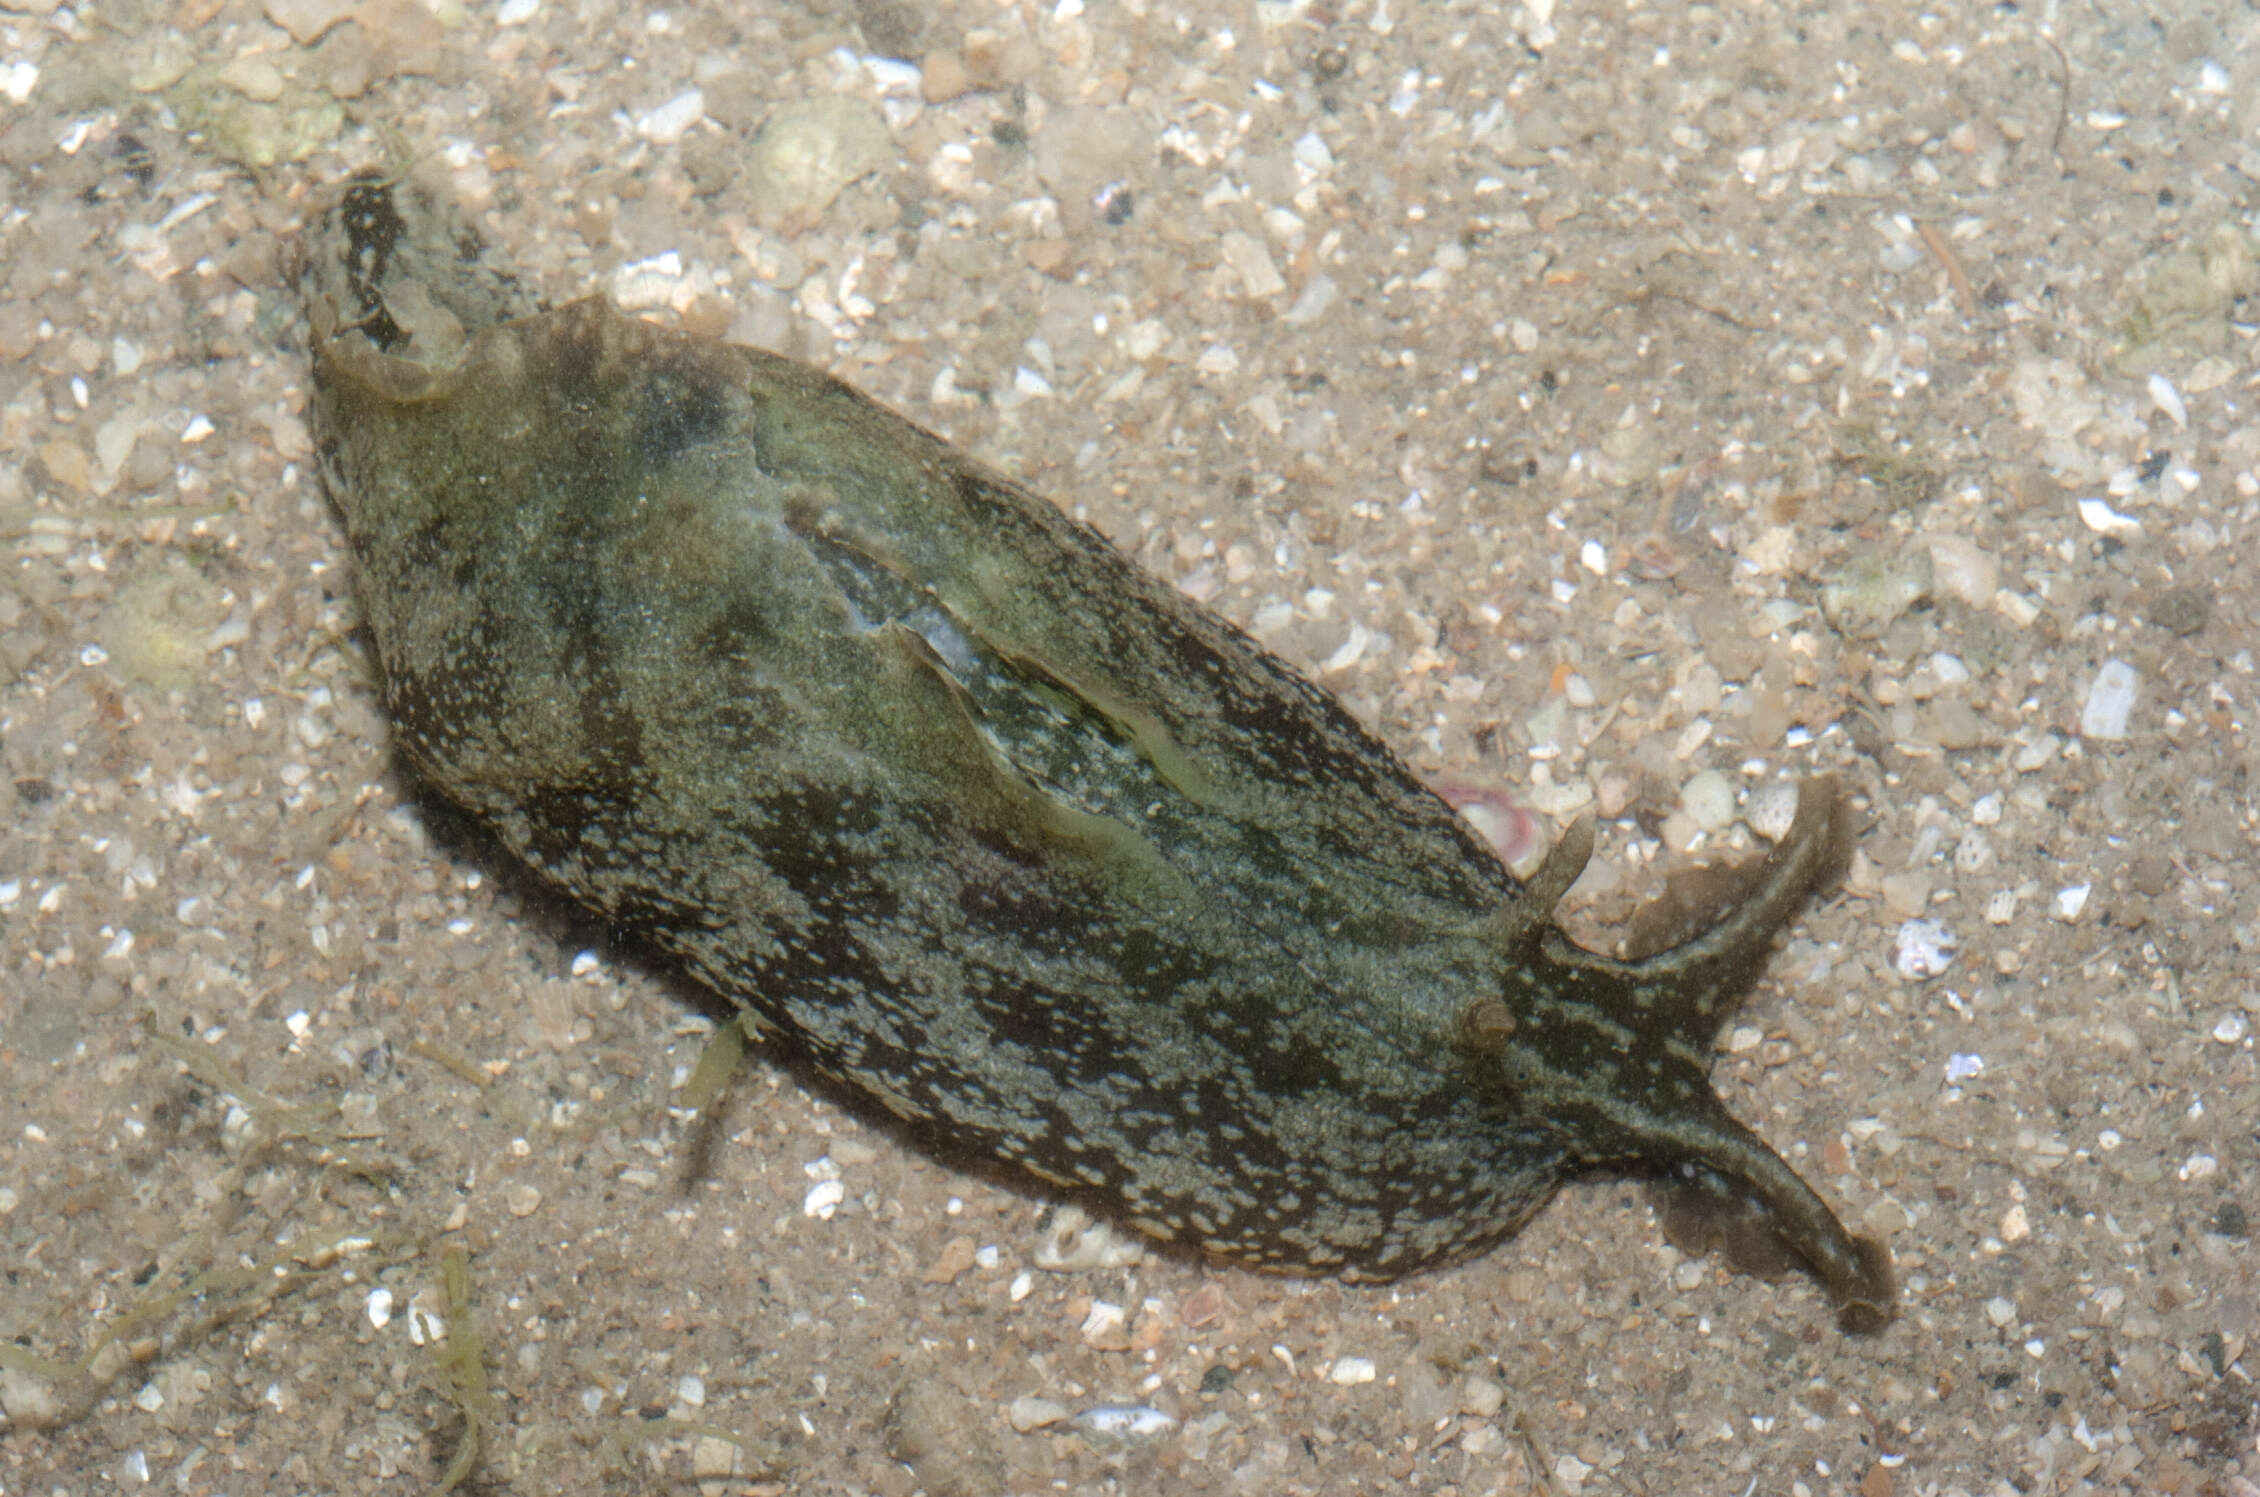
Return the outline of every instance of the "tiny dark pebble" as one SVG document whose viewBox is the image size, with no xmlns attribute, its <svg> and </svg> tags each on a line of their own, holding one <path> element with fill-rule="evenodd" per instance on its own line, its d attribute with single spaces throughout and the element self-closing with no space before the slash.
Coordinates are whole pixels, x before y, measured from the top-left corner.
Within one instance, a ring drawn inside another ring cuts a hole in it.
<svg viewBox="0 0 2260 1497">
<path fill-rule="evenodd" d="M 2211 590 L 2201 583 L 2184 583 L 2165 589 L 2150 600 L 2145 610 L 2146 621 L 2176 635 L 2186 637 L 2201 631 L 2212 620 L 2215 605 Z"/>
<path fill-rule="evenodd" d="M 1231 1367 L 1221 1363 L 1212 1365 L 1204 1372 L 1199 1387 L 1201 1395 L 1217 1395 L 1229 1390 L 1234 1386 L 1236 1375 Z"/>
<path fill-rule="evenodd" d="M 2217 1209 L 2210 1229 L 2220 1235 L 2233 1238 L 2243 1238 L 2249 1234 L 2249 1218 L 2244 1208 L 2238 1202 L 2228 1201 L 2222 1203 Z"/>
<path fill-rule="evenodd" d="M 1478 461 L 1478 477 L 1486 482 L 1512 486 L 1535 479 L 1540 471 L 1537 458 L 1515 445 L 1485 447 Z"/>
</svg>

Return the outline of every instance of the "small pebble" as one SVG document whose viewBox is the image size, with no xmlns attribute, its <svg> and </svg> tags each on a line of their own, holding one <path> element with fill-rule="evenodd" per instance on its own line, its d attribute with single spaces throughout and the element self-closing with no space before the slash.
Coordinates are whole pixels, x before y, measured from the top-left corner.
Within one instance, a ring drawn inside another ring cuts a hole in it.
<svg viewBox="0 0 2260 1497">
<path fill-rule="evenodd" d="M 1602 820 L 1615 820 L 1623 817 L 1637 799 L 1638 787 L 1632 776 L 1613 771 L 1603 775 L 1596 786 L 1594 804 L 1596 813 Z"/>
<path fill-rule="evenodd" d="M 1989 605 L 1998 589 L 1998 564 L 1992 555 L 1967 538 L 1960 536 L 1932 536 L 1927 541 L 1933 563 L 1935 588 L 1940 595 L 1978 607 Z"/>
<path fill-rule="evenodd" d="M 691 1451 L 691 1465 L 693 1478 L 703 1481 L 717 1481 L 735 1474 L 740 1453 L 739 1448 L 734 1442 L 711 1435 L 701 1435 L 696 1440 Z"/>
<path fill-rule="evenodd" d="M 1354 1386 L 1373 1382 L 1377 1375 L 1375 1364 L 1369 1357 L 1344 1357 L 1336 1360 L 1329 1369 L 1328 1377 L 1331 1382 L 1343 1386 Z"/>
<path fill-rule="evenodd" d="M 541 1191 L 532 1185 L 522 1183 L 512 1187 L 508 1192 L 505 1203 L 507 1211 L 514 1217 L 525 1219 L 539 1209 L 543 1199 Z"/>
<path fill-rule="evenodd" d="M 2012 767 L 2021 773 L 2029 773 L 2045 766 L 2056 758 L 2062 747 L 2062 740 L 2053 733 L 2043 732 L 2031 741 L 2020 746 L 2012 758 Z"/>
<path fill-rule="evenodd" d="M 218 81 L 257 102 L 273 103 L 281 99 L 285 90 L 285 82 L 280 70 L 262 55 L 249 54 L 233 59 L 222 67 L 217 75 Z"/>
<path fill-rule="evenodd" d="M 1992 866 L 1995 860 L 1992 842 L 1982 831 L 1973 830 L 1962 837 L 1955 847 L 1952 857 L 1952 865 L 1957 873 L 1967 875 L 1982 873 Z"/>
<path fill-rule="evenodd" d="M 23 358 L 38 345 L 40 318 L 34 305 L 27 301 L 0 302 L 0 361 L 13 361 Z"/>
<path fill-rule="evenodd" d="M 1735 788 L 1724 774 L 1715 770 L 1705 770 L 1691 777 L 1682 787 L 1680 793 L 1681 807 L 1698 828 L 1704 831 L 1718 831 L 1733 823 L 1737 813 Z"/>
<path fill-rule="evenodd" d="M 1856 638 L 1874 638 L 1907 611 L 1931 595 L 1936 577 L 1932 549 L 1917 545 L 1893 557 L 1869 553 L 1853 558 L 1823 584 L 1822 611 L 1839 630 Z"/>
<path fill-rule="evenodd" d="M 14 1367 L 0 1367 L 0 1413 L 6 1416 L 12 1439 L 17 1431 L 37 1429 L 52 1423 L 63 1414 L 63 1406 L 51 1381 L 27 1370 Z"/>
<path fill-rule="evenodd" d="M 1797 786 L 1789 781 L 1769 781 L 1753 791 L 1744 810 L 1744 819 L 1754 833 L 1768 841 L 1777 842 L 1788 833 L 1793 823 L 1799 797 Z"/>
<path fill-rule="evenodd" d="M 922 61 L 920 75 L 922 97 L 928 104 L 941 104 L 960 97 L 971 88 L 971 79 L 962 57 L 954 51 L 938 50 L 926 55 Z"/>
<path fill-rule="evenodd" d="M 1965 1053 L 1954 1053 L 1949 1056 L 1943 1067 L 1945 1081 L 1951 1085 L 1957 1085 L 1982 1073 L 1985 1063 L 1981 1055 Z"/>
<path fill-rule="evenodd" d="M 1025 1395 L 1013 1400 L 1006 1410 L 1007 1421 L 1016 1432 L 1026 1433 L 1058 1423 L 1070 1417 L 1070 1410 L 1063 1404 L 1048 1398 Z"/>
<path fill-rule="evenodd" d="M 1504 1393 L 1502 1385 L 1490 1378 L 1471 1374 L 1462 1381 L 1459 1409 L 1462 1414 L 1475 1418 L 1488 1418 L 1496 1414 L 1503 1405 Z"/>
<path fill-rule="evenodd" d="M 2222 1017 L 2211 1030 L 2212 1037 L 2216 1042 L 2226 1045 L 2233 1045 L 2243 1041 L 2247 1032 L 2247 1021 L 2242 1013 L 2231 1013 Z"/>
<path fill-rule="evenodd" d="M 1916 870 L 1886 876 L 1881 881 L 1880 888 L 1883 900 L 1889 912 L 1908 920 L 1921 915 L 1929 904 L 1933 881 L 1927 871 Z"/>
<path fill-rule="evenodd" d="M 878 1157 L 878 1152 L 871 1144 L 860 1138 L 848 1137 L 838 1137 L 830 1141 L 826 1155 L 838 1166 L 848 1168 L 874 1163 Z"/>
<path fill-rule="evenodd" d="M 2086 904 L 2091 891 L 2091 885 L 2084 883 L 2059 890 L 2054 900 L 2052 913 L 2059 922 L 2069 923 L 2078 920 Z"/>
<path fill-rule="evenodd" d="M 746 188 L 759 225 L 770 232 L 795 233 L 814 225 L 842 190 L 858 178 L 887 166 L 894 159 L 894 142 L 876 108 L 848 96 L 834 95 L 790 103 L 778 109 L 762 127 L 753 144 Z"/>
<path fill-rule="evenodd" d="M 41 444 L 35 451 L 39 467 L 50 482 L 74 494 L 87 492 L 92 486 L 92 465 L 85 449 L 69 439 L 57 438 Z"/>
<path fill-rule="evenodd" d="M 1991 735 L 1986 722 L 1969 703 L 1959 700 L 1947 700 L 1935 704 L 1930 721 L 1930 731 L 1940 747 L 1958 752 L 1977 747 L 1987 742 Z"/>
<path fill-rule="evenodd" d="M 355 7 L 354 0 L 264 0 L 262 9 L 267 19 L 290 33 L 292 40 L 301 46 L 311 45 L 352 13 Z"/>
<path fill-rule="evenodd" d="M 1239 277 L 1243 294 L 1250 300 L 1266 301 L 1286 290 L 1286 283 L 1265 246 L 1251 235 L 1239 230 L 1231 230 L 1222 235 L 1220 246 L 1223 259 Z"/>
<path fill-rule="evenodd" d="M 971 1237 L 959 1236 L 948 1241 L 933 1264 L 928 1267 L 922 1276 L 923 1281 L 930 1284 L 945 1284 L 953 1282 L 973 1267 L 976 1259 L 977 1245 Z"/>
<path fill-rule="evenodd" d="M 1913 1224 L 1905 1208 L 1886 1197 L 1873 1203 L 1862 1212 L 1861 1225 L 1872 1235 L 1884 1237 L 1906 1230 Z"/>
</svg>

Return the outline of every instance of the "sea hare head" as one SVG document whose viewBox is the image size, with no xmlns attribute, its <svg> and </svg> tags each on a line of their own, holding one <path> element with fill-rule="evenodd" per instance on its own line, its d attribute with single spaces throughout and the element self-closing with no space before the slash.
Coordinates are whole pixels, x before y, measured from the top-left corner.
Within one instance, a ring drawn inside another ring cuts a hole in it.
<svg viewBox="0 0 2260 1497">
<path fill-rule="evenodd" d="M 1502 1001 L 1478 1000 L 1463 1015 L 1463 1043 L 1480 1062 L 1481 1083 L 1511 1094 L 1519 1108 L 1549 1118 L 1577 1164 L 1606 1169 L 1647 1169 L 1670 1183 L 1674 1205 L 1666 1223 L 1682 1246 L 1725 1249 L 1730 1263 L 1765 1273 L 1800 1265 L 1818 1276 L 1834 1298 L 1845 1330 L 1874 1331 L 1889 1321 L 1895 1291 L 1887 1251 L 1876 1241 L 1855 1238 L 1786 1162 L 1726 1111 L 1708 1079 L 1714 1038 L 1766 958 L 1772 936 L 1840 868 L 1844 847 L 1843 806 L 1835 782 L 1824 778 L 1804 786 L 1796 820 L 1737 906 L 1709 930 L 1680 945 L 1638 960 L 1622 961 L 1584 951 L 1543 917 L 1582 869 L 1592 846 L 1589 829 L 1567 835 L 1503 919 L 1501 936 L 1525 963 L 1519 986 L 1533 996 L 1515 1013 Z"/>
</svg>

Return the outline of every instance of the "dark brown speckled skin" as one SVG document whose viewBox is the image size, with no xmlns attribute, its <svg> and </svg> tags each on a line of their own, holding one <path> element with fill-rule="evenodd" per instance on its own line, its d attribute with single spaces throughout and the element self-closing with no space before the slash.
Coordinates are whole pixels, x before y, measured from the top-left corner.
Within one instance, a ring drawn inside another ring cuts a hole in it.
<svg viewBox="0 0 2260 1497">
<path fill-rule="evenodd" d="M 536 315 L 421 192 L 364 180 L 309 235 L 306 273 L 324 473 L 345 522 L 400 752 L 551 883 L 798 1041 L 819 1067 L 901 1115 L 1111 1208 L 1140 1229 L 1262 1267 L 1383 1279 L 1478 1252 L 1516 1231 L 1569 1173 L 1594 1166 L 1673 1171 L 1758 1217 L 1821 1278 L 1851 1330 L 1888 1321 L 1894 1292 L 1882 1247 L 1854 1237 L 1773 1152 L 1726 1113 L 1707 1081 L 1709 1045 L 1770 945 L 1841 851 L 1834 785 L 1813 785 L 1749 899 L 1709 934 L 1641 963 L 1610 961 L 1571 945 L 1550 918 L 1591 843 L 1575 832 L 1525 890 L 1466 824 L 1326 694 L 1048 504 L 824 374 L 765 353 L 661 331 L 593 299 Z"/>
</svg>

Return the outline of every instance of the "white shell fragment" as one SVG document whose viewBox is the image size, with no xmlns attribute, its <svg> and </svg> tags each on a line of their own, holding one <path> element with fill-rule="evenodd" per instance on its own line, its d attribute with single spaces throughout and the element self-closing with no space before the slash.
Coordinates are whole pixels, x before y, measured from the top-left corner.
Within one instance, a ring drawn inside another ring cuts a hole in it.
<svg viewBox="0 0 2260 1497">
<path fill-rule="evenodd" d="M 2153 372 L 2148 378 L 2148 392 L 2155 407 L 2174 422 L 2177 427 L 2186 430 L 2189 424 L 2189 417 L 2185 402 L 2171 381 L 2162 374 Z"/>
<path fill-rule="evenodd" d="M 1287 284 L 1269 253 L 1262 243 L 1243 231 L 1233 230 L 1225 233 L 1220 240 L 1221 256 L 1238 276 L 1245 296 L 1251 300 L 1266 300 L 1284 291 Z"/>
<path fill-rule="evenodd" d="M 1063 1206 L 1052 1214 L 1031 1256 L 1037 1267 L 1056 1272 L 1071 1272 L 1097 1268 L 1126 1267 L 1143 1260 L 1144 1245 L 1135 1239 L 1122 1236 L 1108 1223 L 1095 1221 L 1079 1207 Z"/>
<path fill-rule="evenodd" d="M 448 1323 L 442 1308 L 442 1297 L 435 1289 L 425 1288 L 412 1295 L 406 1309 L 407 1328 L 412 1343 L 418 1346 L 437 1345 L 444 1341 L 448 1332 Z"/>
<path fill-rule="evenodd" d="M 1079 1431 L 1102 1440 L 1125 1443 L 1159 1438 L 1175 1429 L 1180 1421 L 1155 1407 L 1140 1405 L 1098 1405 L 1076 1414 L 1069 1423 Z"/>
<path fill-rule="evenodd" d="M 2097 534 L 2121 537 L 2141 534 L 2140 524 L 2132 518 L 2115 510 L 2106 500 L 2098 497 L 2088 497 L 2077 500 L 2078 513 L 2084 525 Z"/>
<path fill-rule="evenodd" d="M 1895 971 L 1905 981 L 1920 981 L 1942 974 L 1952 963 L 1959 939 L 1943 922 L 1921 917 L 1905 921 L 1899 928 L 1896 936 L 1893 963 Z"/>
<path fill-rule="evenodd" d="M 1368 1357 L 1349 1356 L 1336 1359 L 1327 1373 L 1329 1381 L 1341 1386 L 1353 1386 L 1374 1382 L 1377 1374 L 1374 1362 Z"/>
<path fill-rule="evenodd" d="M 2090 688 L 2081 714 L 2081 735 L 2087 738 L 2115 741 L 2125 739 L 2140 679 L 2131 664 L 2112 658 L 2103 664 Z"/>
<path fill-rule="evenodd" d="M 663 103 L 636 116 L 635 127 L 640 136 L 656 144 L 673 144 L 682 138 L 704 118 L 705 101 L 702 90 L 694 87 L 678 94 Z"/>
<path fill-rule="evenodd" d="M 1096 1341 L 1122 1330 L 1127 1324 L 1127 1310 L 1122 1306 L 1105 1300 L 1094 1300 L 1079 1329 L 1079 1333 L 1085 1341 Z"/>
</svg>

